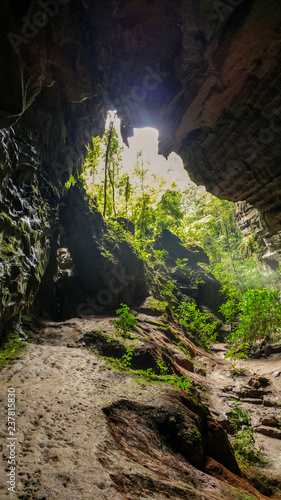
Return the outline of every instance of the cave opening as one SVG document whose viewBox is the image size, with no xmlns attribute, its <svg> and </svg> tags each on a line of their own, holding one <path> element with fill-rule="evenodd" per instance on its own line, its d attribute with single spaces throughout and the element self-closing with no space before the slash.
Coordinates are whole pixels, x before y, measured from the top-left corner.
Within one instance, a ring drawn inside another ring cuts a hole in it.
<svg viewBox="0 0 281 500">
<path fill-rule="evenodd" d="M 131 498 L 242 498 L 280 497 L 281 303 L 281 214 L 280 136 L 281 102 L 280 84 L 281 0 L 178 1 L 173 4 L 167 0 L 114 0 L 110 2 L 63 0 L 25 0 L 19 8 L 16 1 L 3 0 L 1 37 L 0 150 L 0 339 L 9 340 L 0 354 L 0 366 L 15 360 L 3 369 L 0 397 L 3 402 L 1 436 L 7 437 L 7 416 L 12 444 L 9 453 L 3 447 L 0 491 L 7 491 L 7 459 L 10 452 L 10 480 L 16 479 L 17 498 Z M 105 115 L 107 109 L 117 109 L 122 123 L 116 122 L 116 154 L 107 153 Z M 92 136 L 103 157 L 108 156 L 106 196 L 105 191 L 105 165 L 92 148 Z M 267 464 L 257 435 L 263 435 Z M 87 176 L 84 160 L 93 167 Z M 252 462 L 256 473 L 247 467 Z"/>
<path fill-rule="evenodd" d="M 231 202 L 218 199 L 191 181 L 179 155 L 172 153 L 166 158 L 158 153 L 158 130 L 148 127 L 135 129 L 124 145 L 121 122 L 116 115 L 116 111 L 109 111 L 105 125 L 105 131 L 102 137 L 94 137 L 92 143 L 87 145 L 87 154 L 82 168 L 83 172 L 78 181 L 72 178 L 66 183 L 66 191 L 60 213 L 60 246 L 57 250 L 57 262 L 60 270 L 55 276 L 55 293 L 56 313 L 52 315 L 59 320 L 76 316 L 88 316 L 114 312 L 122 301 L 131 306 L 139 305 L 148 293 L 144 269 L 145 261 L 164 257 L 171 240 L 192 248 L 201 256 L 199 275 L 202 270 L 214 273 L 215 279 L 224 282 L 233 274 L 236 285 L 248 287 L 280 285 L 278 275 L 273 275 L 266 261 L 261 256 L 262 239 L 258 236 L 244 237 L 236 223 L 237 206 Z M 198 292 L 199 279 L 189 279 L 181 284 L 182 290 L 196 299 L 199 305 L 208 305 L 217 316 L 221 317 L 219 310 L 223 299 L 216 291 L 211 301 L 202 291 Z M 128 261 L 131 267 L 130 276 L 134 276 L 137 267 L 137 278 L 133 287 L 126 277 Z M 135 261 L 127 244 L 132 245 L 137 256 L 143 262 Z M 167 242 L 157 242 L 160 234 L 166 231 Z M 84 198 L 84 190 L 91 201 L 90 214 L 88 205 Z M 184 262 L 175 264 L 184 267 Z"/>
</svg>

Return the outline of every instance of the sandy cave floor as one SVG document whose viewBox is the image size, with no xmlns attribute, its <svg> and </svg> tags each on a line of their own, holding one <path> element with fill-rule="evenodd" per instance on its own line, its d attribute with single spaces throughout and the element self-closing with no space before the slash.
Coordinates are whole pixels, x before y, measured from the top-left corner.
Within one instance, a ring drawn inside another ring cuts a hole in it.
<svg viewBox="0 0 281 500">
<path fill-rule="evenodd" d="M 110 327 L 109 318 L 88 320 L 76 319 L 60 324 L 51 324 L 45 328 L 40 343 L 28 345 L 27 351 L 0 373 L 1 426 L 0 431 L 1 443 L 0 498 L 43 500 L 118 500 L 135 496 L 125 497 L 115 489 L 109 472 L 103 467 L 100 458 L 102 451 L 109 461 L 121 460 L 125 469 L 132 470 L 132 464 L 123 456 L 119 456 L 109 434 L 102 408 L 123 398 L 146 402 L 154 400 L 165 387 L 146 384 L 141 384 L 127 374 L 114 371 L 98 356 L 83 349 L 75 347 L 75 339 L 79 333 L 89 331 L 93 326 Z M 270 397 L 281 403 L 281 377 L 272 377 L 273 373 L 281 369 L 280 354 L 264 359 L 242 361 L 241 365 L 247 369 L 247 376 L 234 378 L 229 375 L 229 361 L 223 358 L 224 345 L 216 347 L 216 352 L 209 354 L 197 352 L 197 360 L 206 367 L 207 375 L 191 374 L 195 381 L 205 386 L 208 393 L 208 404 L 213 414 L 217 416 L 230 409 L 229 397 L 245 385 L 251 376 L 255 375 L 267 377 L 270 381 Z M 17 494 L 8 494 L 6 480 L 8 452 L 7 445 L 7 391 L 10 386 L 16 388 L 16 410 Z M 258 440 L 262 441 L 269 460 L 268 464 L 259 469 L 260 473 L 281 481 L 281 440 L 258 434 Z M 243 402 L 243 409 L 251 409 L 253 425 L 257 427 L 265 416 L 281 416 L 278 408 Z M 216 480 L 208 476 L 208 480 L 198 497 L 190 494 L 190 498 L 223 498 L 228 499 Z M 150 496 L 136 496 L 140 500 L 168 498 L 162 494 Z M 143 473 L 142 467 L 134 464 L 136 474 Z M 204 483 L 203 474 L 197 471 L 200 483 Z M 274 498 L 281 498 L 277 492 Z M 175 495 L 169 498 L 183 498 Z"/>
</svg>

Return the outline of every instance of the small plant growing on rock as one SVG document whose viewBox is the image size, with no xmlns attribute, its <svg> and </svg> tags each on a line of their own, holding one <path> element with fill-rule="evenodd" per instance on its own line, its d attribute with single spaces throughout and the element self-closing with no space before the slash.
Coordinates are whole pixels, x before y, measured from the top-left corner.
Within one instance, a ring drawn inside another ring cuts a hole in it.
<svg viewBox="0 0 281 500">
<path fill-rule="evenodd" d="M 161 263 L 165 262 L 164 261 L 164 256 L 168 254 L 169 253 L 165 250 L 154 250 L 154 254 L 157 260 Z"/>
<path fill-rule="evenodd" d="M 229 419 L 235 431 L 235 438 L 233 442 L 233 447 L 237 458 L 247 464 L 261 463 L 265 461 L 263 454 L 264 447 L 259 445 L 257 448 L 254 429 L 251 424 L 250 410 L 244 411 L 240 403 L 232 398 L 233 406 L 229 415 Z"/>
<path fill-rule="evenodd" d="M 232 363 L 229 369 L 230 374 L 233 376 L 243 376 L 246 374 L 246 370 L 240 366 L 236 366 L 234 363 L 234 359 L 241 361 L 241 359 L 247 359 L 248 355 L 244 352 L 237 352 L 232 348 L 230 348 L 228 353 L 225 356 L 225 358 L 231 357 L 231 363 Z"/>
<path fill-rule="evenodd" d="M 224 315 L 226 320 L 232 327 L 231 333 L 228 338 L 229 350 L 250 353 L 254 346 L 259 346 L 264 339 L 267 342 L 279 340 L 281 333 L 280 325 L 281 323 L 281 302 L 279 290 L 272 290 L 268 288 L 256 289 L 249 289 L 240 294 L 234 287 L 224 287 L 228 297 L 227 301 L 221 306 L 220 310 Z"/>
<path fill-rule="evenodd" d="M 158 360 L 157 359 L 156 364 L 159 369 L 161 375 L 165 375 L 168 370 L 168 369 L 165 365 L 163 361 Z"/>
<path fill-rule="evenodd" d="M 176 316 L 181 324 L 186 328 L 190 330 L 194 334 L 198 340 L 200 344 L 204 345 L 205 347 L 209 347 L 216 342 L 217 334 L 216 329 L 218 322 L 216 321 L 212 321 L 212 318 L 207 316 L 198 309 L 195 303 L 191 302 L 180 302 L 179 306 L 175 311 Z"/>
<path fill-rule="evenodd" d="M 174 385 L 179 388 L 188 392 L 190 392 L 195 393 L 193 392 L 198 390 L 198 385 L 194 387 L 192 379 L 186 376 L 187 375 L 181 376 L 174 374 L 172 375 L 165 375 L 162 377 L 166 382 Z"/>
<path fill-rule="evenodd" d="M 133 314 L 130 313 L 130 308 L 125 304 L 120 303 L 120 308 L 116 310 L 116 313 L 119 317 L 119 319 L 113 320 L 112 323 L 115 327 L 118 333 L 125 338 L 131 338 L 130 331 L 133 327 L 138 325 L 138 321 Z"/>
<path fill-rule="evenodd" d="M 175 288 L 176 290 L 176 286 L 172 281 L 168 281 L 170 282 L 167 282 L 162 293 L 165 296 L 171 296 L 173 295 Z"/>
<path fill-rule="evenodd" d="M 232 408 L 229 415 L 229 419 L 235 431 L 236 432 L 241 429 L 241 427 L 246 425 L 250 425 L 251 420 L 250 415 L 250 410 L 244 411 L 240 402 L 232 398 L 231 397 L 232 404 Z"/>
<path fill-rule="evenodd" d="M 188 258 L 181 259 L 177 258 L 179 259 L 176 259 L 176 264 L 179 269 L 186 269 L 188 261 Z"/>
<path fill-rule="evenodd" d="M 126 352 L 122 357 L 122 363 L 125 368 L 130 368 L 131 364 L 131 362 L 133 354 L 132 350 L 129 348 L 127 348 Z"/>
</svg>

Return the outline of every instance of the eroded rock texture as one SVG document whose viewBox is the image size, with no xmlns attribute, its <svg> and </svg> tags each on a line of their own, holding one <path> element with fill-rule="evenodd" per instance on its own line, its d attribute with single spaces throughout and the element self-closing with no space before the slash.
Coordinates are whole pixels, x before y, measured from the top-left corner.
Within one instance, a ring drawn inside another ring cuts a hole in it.
<svg viewBox="0 0 281 500">
<path fill-rule="evenodd" d="M 2 265 L 1 269 L 2 315 L 1 326 L 28 306 L 47 267 L 50 253 L 54 270 L 57 245 L 56 216 L 65 180 L 80 168 L 85 149 L 92 136 L 103 132 L 105 109 L 117 109 L 122 122 L 122 132 L 125 143 L 133 127 L 154 126 L 160 131 L 160 152 L 166 155 L 173 150 L 180 154 L 193 180 L 218 196 L 234 201 L 245 200 L 263 213 L 263 219 L 271 232 L 279 232 L 281 225 L 280 195 L 281 179 L 279 164 L 281 125 L 280 69 L 281 7 L 279 0 L 242 0 L 219 9 L 220 2 L 206 1 L 130 1 L 112 0 L 104 3 L 90 0 L 27 0 L 20 2 L 4 0 L 1 5 L 0 108 L 0 124 L 3 129 L 1 148 L 1 215 L 3 227 Z M 7 244 L 20 249 L 16 256 L 10 255 Z"/>
<path fill-rule="evenodd" d="M 262 253 L 262 257 L 265 263 L 269 265 L 273 269 L 277 269 L 278 266 L 281 260 L 281 231 L 274 234 L 268 232 L 265 227 L 260 213 L 253 207 L 246 202 L 237 202 L 237 211 L 235 215 L 236 222 L 240 228 L 244 237 L 250 237 L 253 241 L 257 242 L 259 248 Z"/>
</svg>

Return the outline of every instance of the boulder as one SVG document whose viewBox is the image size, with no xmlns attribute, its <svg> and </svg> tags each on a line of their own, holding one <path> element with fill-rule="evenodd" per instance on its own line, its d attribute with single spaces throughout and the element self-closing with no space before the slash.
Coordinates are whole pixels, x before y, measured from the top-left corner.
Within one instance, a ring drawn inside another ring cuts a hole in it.
<svg viewBox="0 0 281 500">
<path fill-rule="evenodd" d="M 206 306 L 217 316 L 221 319 L 221 315 L 219 309 L 223 302 L 223 298 L 220 292 L 221 288 L 221 284 L 212 274 L 205 271 L 197 264 L 201 262 L 209 264 L 209 258 L 202 248 L 196 245 L 184 245 L 181 240 L 168 229 L 164 229 L 156 238 L 153 245 L 156 250 L 164 250 L 168 253 L 162 256 L 169 270 L 170 275 L 178 284 L 179 291 L 184 295 L 194 298 L 199 306 Z M 186 259 L 186 266 L 182 267 L 177 265 L 177 259 L 181 260 Z"/>
<path fill-rule="evenodd" d="M 169 266 L 174 266 L 177 259 L 188 259 L 188 266 L 196 264 L 199 262 L 203 262 L 209 264 L 209 258 L 202 248 L 196 245 L 184 245 L 178 236 L 174 235 L 172 232 L 165 228 L 156 238 L 153 246 L 157 250 L 164 250 L 168 252 L 168 255 L 164 255 L 164 259 Z"/>
<path fill-rule="evenodd" d="M 240 476 L 240 470 L 233 451 L 231 446 L 229 443 L 226 432 L 219 423 L 210 417 L 208 417 L 208 442 L 207 455 L 210 456 L 223 465 L 232 472 Z"/>
<path fill-rule="evenodd" d="M 263 427 L 258 427 L 256 428 L 256 432 L 275 439 L 281 439 L 281 430 L 278 430 L 271 427 L 267 427 L 261 426 Z"/>
<path fill-rule="evenodd" d="M 187 358 L 184 354 L 178 353 L 176 354 L 174 354 L 173 358 L 176 363 L 181 367 L 188 371 L 192 372 L 194 371 L 194 367 L 192 361 Z"/>
<path fill-rule="evenodd" d="M 277 427 L 279 428 L 281 424 L 280 420 L 275 416 L 268 416 L 262 419 L 262 425 L 272 427 Z"/>
<path fill-rule="evenodd" d="M 268 378 L 260 376 L 258 377 L 251 377 L 249 381 L 248 380 L 248 385 L 256 389 L 260 389 L 260 388 L 268 386 L 270 383 L 268 379 Z"/>
<path fill-rule="evenodd" d="M 60 218 L 64 233 L 64 241 L 71 255 L 75 270 L 69 278 L 64 277 L 59 290 L 59 296 L 61 304 L 61 314 L 63 319 L 77 315 L 87 315 L 100 314 L 106 311 L 115 311 L 122 302 L 130 306 L 139 305 L 148 295 L 144 262 L 138 256 L 131 244 L 109 230 L 96 206 L 87 196 L 81 183 L 78 182 L 66 192 L 60 212 Z"/>
</svg>

